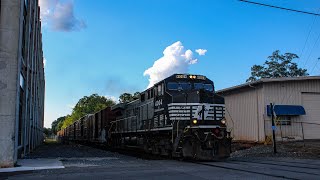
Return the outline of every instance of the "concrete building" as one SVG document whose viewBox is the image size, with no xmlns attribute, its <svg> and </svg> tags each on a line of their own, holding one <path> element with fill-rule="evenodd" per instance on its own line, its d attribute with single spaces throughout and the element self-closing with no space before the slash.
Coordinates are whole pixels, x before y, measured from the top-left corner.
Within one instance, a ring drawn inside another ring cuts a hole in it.
<svg viewBox="0 0 320 180">
<path fill-rule="evenodd" d="M 260 142 L 269 141 L 272 136 L 272 131 L 271 116 L 270 111 L 268 114 L 268 106 L 271 102 L 275 105 L 274 112 L 276 116 L 276 139 L 281 140 L 320 139 L 320 76 L 310 76 L 306 77 L 282 78 L 262 79 L 257 81 L 236 86 L 217 91 L 217 93 L 225 97 L 226 109 L 226 117 L 228 126 L 230 127 L 235 140 L 251 141 Z"/>
<path fill-rule="evenodd" d="M 38 5 L 38 0 L 1 0 L 0 3 L 0 92 L 0 167 L 9 167 L 14 165 L 18 158 L 27 154 L 42 142 L 43 137 L 42 132 L 44 116 L 44 93 L 45 87 L 41 29 L 40 12 Z"/>
</svg>

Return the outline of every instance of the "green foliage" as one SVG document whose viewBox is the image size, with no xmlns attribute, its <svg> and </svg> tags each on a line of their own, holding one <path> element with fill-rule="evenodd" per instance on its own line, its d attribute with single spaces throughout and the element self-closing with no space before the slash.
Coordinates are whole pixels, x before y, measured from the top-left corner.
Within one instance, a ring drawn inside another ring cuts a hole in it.
<svg viewBox="0 0 320 180">
<path fill-rule="evenodd" d="M 280 50 L 275 50 L 272 55 L 268 57 L 268 58 L 262 66 L 260 65 L 256 65 L 252 66 L 251 71 L 251 77 L 245 81 L 250 82 L 252 82 L 262 78 L 268 78 L 289 77 L 306 76 L 310 74 L 308 74 L 306 69 L 298 68 L 298 66 L 296 63 L 292 62 L 293 60 L 299 58 L 296 54 L 290 53 L 280 54 Z"/>
<path fill-rule="evenodd" d="M 47 137 L 51 135 L 52 134 L 52 130 L 49 128 L 45 128 L 44 126 L 43 131 L 43 132 Z"/>
<path fill-rule="evenodd" d="M 61 128 L 63 129 L 67 127 L 77 120 L 74 116 L 71 115 L 67 115 L 65 119 L 62 124 L 62 127 Z"/>
<path fill-rule="evenodd" d="M 53 121 L 51 125 L 52 133 L 55 134 L 59 131 L 60 131 L 63 124 L 64 119 L 65 121 L 66 116 L 62 116 L 64 117 L 59 117 L 57 120 Z"/>
<path fill-rule="evenodd" d="M 119 99 L 120 103 L 124 103 L 133 101 L 134 100 L 139 99 L 140 92 L 139 94 L 139 92 L 135 92 L 133 95 L 129 93 L 124 93 L 120 95 Z"/>
<path fill-rule="evenodd" d="M 60 131 L 62 127 L 64 119 L 63 121 L 61 121 L 58 123 L 58 125 L 57 125 L 57 131 Z M 64 118 L 65 119 L 65 118 Z"/>
<path fill-rule="evenodd" d="M 114 101 L 103 96 L 99 96 L 98 94 L 93 94 L 89 96 L 84 96 L 84 97 L 80 99 L 73 109 L 71 115 L 67 115 L 65 118 L 65 119 L 61 125 L 62 128 L 65 128 L 70 125 L 77 120 L 78 120 L 85 115 L 88 114 L 94 113 L 103 109 L 109 106 L 113 106 L 115 103 Z"/>
</svg>

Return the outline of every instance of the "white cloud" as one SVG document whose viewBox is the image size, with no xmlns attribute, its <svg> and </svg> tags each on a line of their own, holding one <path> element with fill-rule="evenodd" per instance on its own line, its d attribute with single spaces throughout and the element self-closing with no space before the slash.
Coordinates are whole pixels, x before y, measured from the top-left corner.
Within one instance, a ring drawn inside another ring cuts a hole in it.
<svg viewBox="0 0 320 180">
<path fill-rule="evenodd" d="M 112 96 L 107 95 L 103 97 L 107 97 L 105 98 L 110 99 L 117 103 L 119 102 L 119 99 L 117 97 L 113 96 Z"/>
<path fill-rule="evenodd" d="M 39 1 L 40 9 L 40 13 L 42 21 L 44 25 L 49 25 L 49 27 L 56 31 L 71 31 L 80 30 L 87 27 L 84 21 L 75 17 L 74 14 L 74 6 L 73 1 L 69 0 L 61 1 L 63 0 L 41 0 Z"/>
<path fill-rule="evenodd" d="M 178 73 L 187 73 L 190 65 L 195 64 L 199 61 L 195 58 L 193 57 L 193 53 L 190 49 L 186 50 L 180 41 L 178 41 L 165 48 L 163 52 L 163 57 L 160 58 L 154 62 L 153 66 L 144 71 L 144 76 L 149 76 L 149 83 L 148 87 L 150 87 L 161 80 L 173 74 Z"/>
<path fill-rule="evenodd" d="M 202 56 L 206 54 L 207 50 L 205 49 L 196 49 L 198 50 L 194 50 L 201 56 Z"/>
</svg>

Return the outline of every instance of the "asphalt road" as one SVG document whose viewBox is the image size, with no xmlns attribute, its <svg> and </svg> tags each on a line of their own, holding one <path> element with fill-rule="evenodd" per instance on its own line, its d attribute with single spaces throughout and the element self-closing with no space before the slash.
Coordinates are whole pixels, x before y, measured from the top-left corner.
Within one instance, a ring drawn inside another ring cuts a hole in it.
<svg viewBox="0 0 320 180">
<path fill-rule="evenodd" d="M 123 155 L 114 152 L 110 152 L 82 146 L 64 146 L 64 150 L 56 154 L 55 157 L 51 154 L 50 158 L 56 158 L 60 160 L 66 168 L 58 169 L 33 171 L 14 173 L 6 173 L 0 174 L 0 179 L 19 179 L 23 180 L 46 179 L 134 179 L 173 179 L 177 180 L 202 179 L 320 179 L 320 160 L 281 158 L 259 157 L 261 158 L 235 158 L 222 162 L 189 162 L 173 160 L 146 160 L 135 157 Z M 33 156 L 37 158 L 45 158 L 42 156 L 48 156 L 49 151 L 43 151 L 36 153 Z M 72 157 L 72 151 L 74 152 Z"/>
</svg>

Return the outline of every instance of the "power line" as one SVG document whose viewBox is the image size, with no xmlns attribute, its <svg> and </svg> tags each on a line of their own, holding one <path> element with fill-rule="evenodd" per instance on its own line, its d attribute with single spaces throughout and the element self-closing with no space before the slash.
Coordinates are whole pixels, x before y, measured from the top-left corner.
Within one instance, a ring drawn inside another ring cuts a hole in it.
<svg viewBox="0 0 320 180">
<path fill-rule="evenodd" d="M 308 41 L 314 25 L 318 17 L 315 17 L 312 24 L 311 23 L 310 29 L 307 36 L 306 40 L 304 44 L 304 46 L 301 53 L 301 57 L 299 58 L 298 59 L 299 62 L 300 58 L 302 58 L 304 51 L 306 47 L 306 45 Z M 313 46 L 309 55 L 305 62 L 303 68 L 301 69 L 304 69 L 311 56 L 312 52 L 316 45 L 320 37 L 320 33 L 316 40 L 314 46 Z M 312 74 L 313 71 L 316 66 L 317 68 L 317 64 L 320 59 L 318 59 L 318 60 L 314 66 L 310 74 Z M 292 90 L 293 91 L 288 94 L 289 95 L 288 99 L 290 99 L 294 92 L 293 88 Z M 286 95 L 285 97 L 284 95 L 281 101 L 281 105 L 285 99 Z M 319 10 L 316 12 L 320 12 L 320 8 Z"/>
<path fill-rule="evenodd" d="M 279 9 L 290 11 L 300 13 L 307 14 L 311 15 L 320 16 L 320 14 L 316 13 L 309 12 L 305 11 L 298 10 L 287 8 L 277 6 L 265 4 L 261 3 L 255 2 L 244 0 L 239 0 L 239 1 L 253 4 L 263 6 L 274 8 Z"/>
<path fill-rule="evenodd" d="M 317 44 L 320 39 L 320 32 L 311 50 L 309 55 L 304 64 L 302 69 L 304 69 L 306 66 L 311 56 L 313 51 Z M 288 94 L 288 98 L 286 99 L 290 99 L 294 92 L 294 88 L 293 90 L 292 88 L 290 93 L 286 93 Z M 314 70 L 316 66 L 317 68 L 317 63 L 319 62 L 320 58 L 318 58 L 318 60 L 312 69 L 311 73 L 310 73 L 311 75 Z M 312 27 L 311 28 L 310 30 L 304 46 L 306 45 L 306 43 L 308 40 Z M 283 96 L 282 101 L 281 99 L 281 104 L 283 103 L 286 97 L 287 96 Z M 303 52 L 305 47 L 304 47 L 302 51 Z M 317 19 L 315 17 L 314 21 Z M 313 26 L 314 23 L 311 25 Z M 319 10 L 320 12 L 320 9 Z"/>
<path fill-rule="evenodd" d="M 319 13 L 315 13 L 304 11 L 287 8 L 277 6 L 266 4 L 256 2 L 245 0 L 238 0 L 241 2 L 249 3 L 262 6 L 284 10 L 293 12 L 305 14 L 317 16 L 320 16 L 320 14 Z M 312 30 L 314 24 L 316 20 L 316 16 L 312 24 L 309 32 L 303 47 L 301 57 L 304 51 L 308 40 Z M 303 68 L 305 67 L 310 58 L 311 54 L 317 43 L 320 37 L 320 33 L 319 36 L 317 38 L 316 42 L 315 42 L 313 47 L 312 48 L 308 58 L 307 57 L 307 61 L 305 63 Z M 314 66 L 312 70 L 312 73 L 315 68 L 318 68 L 317 65 L 320 59 L 320 57 Z M 293 90 L 292 92 L 288 94 L 290 95 L 288 99 L 290 99 L 293 93 Z M 283 96 L 283 97 L 280 104 L 282 104 L 285 98 L 285 96 Z"/>
<path fill-rule="evenodd" d="M 315 66 L 319 71 L 320 73 L 320 68 L 317 66 Z"/>
<path fill-rule="evenodd" d="M 304 62 L 304 66 L 303 68 L 305 68 L 305 67 L 307 64 L 307 63 L 309 60 L 311 56 L 312 52 L 316 45 L 320 37 L 320 32 L 315 42 L 314 46 L 313 46 L 309 55 L 308 58 L 307 57 L 305 64 Z M 314 24 L 317 19 L 317 17 L 315 17 L 312 25 L 307 38 L 305 44 L 304 48 L 305 48 L 307 41 L 312 30 L 312 28 Z M 310 74 L 312 74 L 312 73 L 314 69 L 314 66 L 313 68 Z M 315 65 L 316 66 L 318 62 L 318 60 Z M 320 7 L 318 11 L 319 13 L 320 9 Z"/>
<path fill-rule="evenodd" d="M 320 59 L 319 57 L 315 64 L 311 72 L 309 73 L 312 74 L 314 70 L 317 66 L 317 65 L 320 60 Z"/>
<path fill-rule="evenodd" d="M 303 69 L 306 67 L 307 63 L 309 60 L 311 56 L 313 51 L 317 44 L 320 39 L 320 32 L 311 50 L 309 55 L 304 64 Z"/>
<path fill-rule="evenodd" d="M 302 58 L 304 51 L 306 47 L 306 45 L 309 39 L 311 33 L 314 25 L 316 21 L 317 17 L 314 17 L 313 23 L 311 25 L 306 39 L 304 44 L 303 49 L 302 49 L 300 58 L 298 60 L 301 58 Z M 320 10 L 319 8 L 318 13 Z"/>
</svg>

